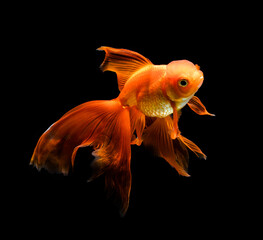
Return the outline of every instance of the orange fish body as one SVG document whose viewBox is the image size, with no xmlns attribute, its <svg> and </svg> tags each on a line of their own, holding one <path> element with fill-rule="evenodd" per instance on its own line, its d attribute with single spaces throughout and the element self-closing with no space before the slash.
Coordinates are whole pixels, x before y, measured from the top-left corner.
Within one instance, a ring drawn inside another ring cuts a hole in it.
<svg viewBox="0 0 263 240">
<path fill-rule="evenodd" d="M 131 107 L 135 106 L 144 114 L 149 117 L 165 117 L 171 114 L 173 111 L 168 99 L 164 95 L 162 91 L 162 86 L 165 74 L 166 69 L 166 65 L 157 66 L 151 65 L 145 67 L 134 74 L 126 83 L 122 91 L 119 96 L 119 99 L 123 105 Z"/>
<path fill-rule="evenodd" d="M 130 170 L 131 150 L 130 145 L 135 144 L 139 145 L 143 142 L 145 146 L 151 147 L 158 156 L 162 157 L 183 176 L 190 176 L 187 172 L 188 164 L 188 158 L 187 147 L 200 157 L 206 158 L 202 151 L 191 141 L 181 135 L 178 126 L 180 111 L 186 104 L 199 115 L 211 115 L 198 98 L 194 95 L 203 82 L 203 74 L 198 66 L 186 60 L 173 61 L 167 65 L 153 65 L 150 60 L 135 52 L 124 49 L 116 49 L 108 47 L 101 47 L 97 50 L 104 50 L 106 54 L 100 69 L 116 72 L 120 94 L 115 100 L 102 100 L 87 102 L 72 109 L 47 129 L 40 138 L 35 148 L 31 161 L 37 168 L 45 168 L 51 171 L 60 172 L 67 174 L 74 161 L 77 151 L 80 147 L 93 146 L 95 159 L 92 164 L 93 174 L 90 181 L 104 173 L 105 178 L 105 187 L 114 197 L 120 207 L 120 212 L 123 216 L 128 209 L 131 184 L 131 174 Z"/>
</svg>

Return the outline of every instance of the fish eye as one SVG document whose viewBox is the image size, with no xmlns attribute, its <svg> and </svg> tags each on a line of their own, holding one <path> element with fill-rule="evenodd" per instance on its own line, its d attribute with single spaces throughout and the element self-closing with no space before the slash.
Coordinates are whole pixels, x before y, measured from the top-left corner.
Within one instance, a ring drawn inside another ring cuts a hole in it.
<svg viewBox="0 0 263 240">
<path fill-rule="evenodd" d="M 179 86 L 184 87 L 186 87 L 188 84 L 188 80 L 184 79 L 181 79 L 179 82 Z"/>
</svg>

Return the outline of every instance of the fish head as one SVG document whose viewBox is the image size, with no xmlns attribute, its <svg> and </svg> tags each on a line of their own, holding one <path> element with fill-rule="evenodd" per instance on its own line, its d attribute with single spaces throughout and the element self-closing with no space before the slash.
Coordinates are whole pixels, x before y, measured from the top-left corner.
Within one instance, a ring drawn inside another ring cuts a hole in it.
<svg viewBox="0 0 263 240">
<path fill-rule="evenodd" d="M 173 101 L 180 101 L 183 99 L 190 99 L 196 92 L 201 86 L 204 80 L 203 73 L 200 69 L 200 67 L 187 60 L 176 60 L 178 61 L 173 61 L 167 65 L 166 73 L 165 88 L 167 96 Z"/>
</svg>

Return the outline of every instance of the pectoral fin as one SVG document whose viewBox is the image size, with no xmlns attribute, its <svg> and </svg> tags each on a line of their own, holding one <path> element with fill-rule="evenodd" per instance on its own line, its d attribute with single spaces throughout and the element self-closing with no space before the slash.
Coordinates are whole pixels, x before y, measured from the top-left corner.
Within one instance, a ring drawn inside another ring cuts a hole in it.
<svg viewBox="0 0 263 240">
<path fill-rule="evenodd" d="M 188 106 L 196 113 L 200 115 L 206 115 L 215 116 L 215 114 L 212 114 L 207 111 L 205 107 L 202 103 L 198 97 L 194 96 L 193 96 L 188 103 Z"/>
</svg>

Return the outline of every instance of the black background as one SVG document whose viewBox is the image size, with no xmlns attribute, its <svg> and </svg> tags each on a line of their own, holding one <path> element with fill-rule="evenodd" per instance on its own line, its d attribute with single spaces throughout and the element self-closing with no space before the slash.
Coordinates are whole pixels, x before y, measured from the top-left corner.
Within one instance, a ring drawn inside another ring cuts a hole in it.
<svg viewBox="0 0 263 240">
<path fill-rule="evenodd" d="M 231 91 L 231 81 L 227 88 L 222 84 L 228 75 L 236 52 L 235 38 L 230 37 L 238 34 L 239 24 L 234 21 L 229 22 L 230 12 L 211 6 L 192 6 L 190 11 L 188 6 L 181 6 L 174 9 L 167 5 L 153 8 L 147 7 L 143 9 L 135 5 L 119 9 L 97 6 L 34 6 L 30 11 L 25 5 L 14 23 L 14 35 L 10 49 L 16 49 L 11 57 L 17 67 L 11 71 L 9 78 L 16 98 L 10 114 L 16 114 L 11 120 L 15 130 L 11 135 L 10 166 L 6 170 L 8 175 L 6 179 L 11 185 L 8 189 L 7 199 L 9 212 L 6 222 L 11 225 L 25 223 L 27 227 L 20 230 L 28 234 L 36 230 L 43 235 L 69 233 L 90 235 L 93 231 L 100 235 L 109 231 L 118 234 L 122 231 L 127 235 L 141 233 L 147 234 L 157 232 L 171 236 L 179 234 L 186 236 L 192 234 L 209 237 L 209 229 L 216 235 L 223 234 L 233 227 L 233 222 L 244 214 L 237 205 L 236 193 L 239 188 L 238 177 L 232 177 L 233 171 L 238 162 L 228 135 L 235 135 L 231 117 L 225 118 L 236 110 L 227 104 Z M 187 59 L 200 66 L 205 78 L 203 85 L 196 94 L 215 117 L 197 115 L 186 106 L 183 110 L 179 125 L 182 134 L 197 144 L 207 156 L 207 160 L 200 160 L 190 152 L 189 174 L 190 178 L 182 177 L 162 159 L 155 157 L 142 146 L 132 146 L 132 185 L 129 210 L 124 218 L 119 217 L 118 210 L 104 192 L 104 181 L 103 176 L 90 183 L 86 182 L 90 173 L 89 165 L 92 160 L 89 149 L 82 149 L 77 155 L 75 169 L 68 176 L 50 174 L 43 170 L 39 172 L 28 164 L 38 139 L 48 127 L 70 109 L 86 101 L 115 98 L 119 94 L 115 73 L 107 72 L 103 73 L 98 69 L 104 57 L 104 53 L 95 50 L 102 45 L 129 49 L 140 53 L 151 60 L 154 64 L 167 64 L 172 60 Z"/>
</svg>

